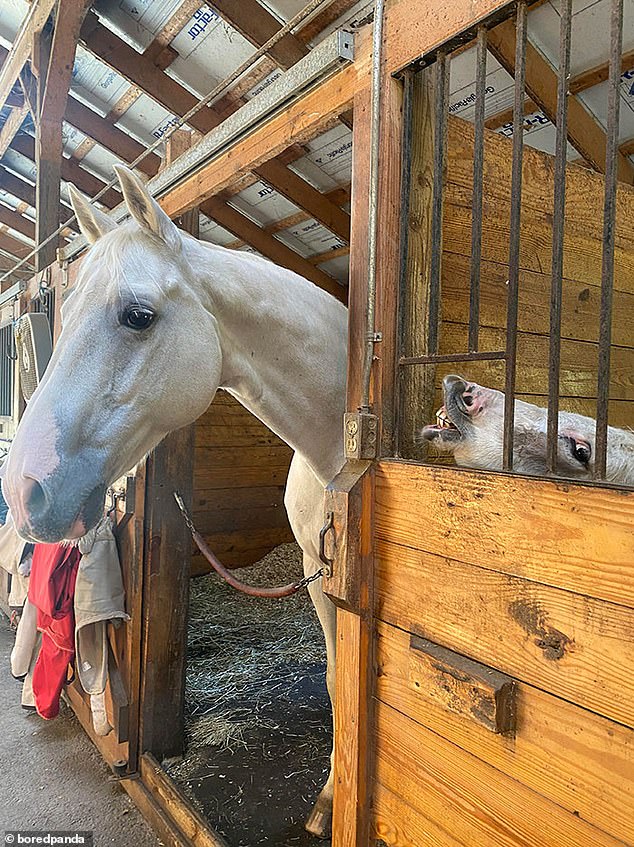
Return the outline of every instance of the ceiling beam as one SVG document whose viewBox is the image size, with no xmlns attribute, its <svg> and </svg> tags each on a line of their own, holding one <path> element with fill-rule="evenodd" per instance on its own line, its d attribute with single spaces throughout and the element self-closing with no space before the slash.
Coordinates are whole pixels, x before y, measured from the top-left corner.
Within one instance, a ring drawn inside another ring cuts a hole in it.
<svg viewBox="0 0 634 847">
<path fill-rule="evenodd" d="M 312 218 L 308 213 L 303 210 L 294 213 L 272 223 L 265 225 L 263 228 L 266 233 L 273 234 L 294 227 Z M 326 197 L 332 202 L 339 206 L 343 205 L 350 200 L 351 192 L 351 184 L 338 187 L 326 193 Z M 231 249 L 237 249 L 244 243 L 238 240 L 225 246 Z"/>
<path fill-rule="evenodd" d="M 258 47 L 264 44 L 282 28 L 282 23 L 256 0 L 241 0 L 237 3 L 233 0 L 214 0 L 213 7 L 223 18 L 247 40 Z M 309 50 L 301 40 L 292 34 L 288 34 L 270 49 L 266 54 L 275 60 L 283 69 L 288 69 L 307 54 Z"/>
<path fill-rule="evenodd" d="M 244 215 L 216 198 L 212 198 L 200 206 L 200 211 L 272 261 L 297 273 L 333 295 L 344 303 L 346 299 L 346 289 L 330 276 L 313 265 L 279 240 L 270 235 Z"/>
<path fill-rule="evenodd" d="M 65 120 L 100 145 L 128 163 L 132 162 L 146 150 L 145 146 L 137 141 L 128 134 L 107 121 L 97 113 L 71 96 L 68 100 L 66 111 Z M 154 176 L 158 171 L 161 160 L 156 154 L 151 153 L 136 167 L 149 176 Z"/>
<path fill-rule="evenodd" d="M 4 230 L 0 230 L 0 249 L 14 257 L 18 260 L 24 259 L 32 251 L 33 247 L 18 239 L 13 237 Z"/>
<path fill-rule="evenodd" d="M 569 96 L 568 103 L 567 137 L 573 147 L 600 172 L 605 172 L 606 144 L 606 135 L 603 129 L 575 96 Z M 557 75 L 548 63 L 529 41 L 526 46 L 526 92 L 550 120 L 555 123 L 557 104 Z M 513 76 L 516 38 L 515 23 L 510 20 L 499 25 L 490 31 L 488 42 L 489 50 L 506 70 Z M 619 153 L 617 159 L 617 171 L 618 179 L 629 184 L 634 183 L 634 168 L 625 156 Z"/>
<path fill-rule="evenodd" d="M 17 176 L 0 165 L 0 189 L 6 192 L 17 199 L 31 207 L 35 208 L 35 188 L 32 184 Z M 69 219 L 73 213 L 72 209 L 60 202 L 60 220 L 65 221 Z M 77 232 L 79 229 L 77 223 L 74 222 L 68 226 Z"/>
<path fill-rule="evenodd" d="M 105 182 L 83 168 L 75 160 L 63 158 L 61 164 L 61 177 L 64 181 L 73 183 L 76 187 L 89 197 L 93 197 L 105 186 Z M 31 135 L 23 134 L 14 139 L 11 148 L 33 162 L 35 161 L 35 140 Z M 122 196 L 116 189 L 110 188 L 99 201 L 109 208 L 115 208 L 122 200 Z"/>
<path fill-rule="evenodd" d="M 571 94 L 575 95 L 584 91 L 607 80 L 609 76 L 609 62 L 603 62 L 603 63 L 576 75 L 570 79 L 568 89 Z M 621 72 L 626 73 L 634 68 L 634 49 L 622 55 L 621 60 Z"/>
<path fill-rule="evenodd" d="M 305 44 L 311 41 L 329 26 L 333 24 L 336 20 L 351 9 L 359 0 L 337 0 L 329 4 L 323 11 L 319 11 L 305 23 L 301 27 L 297 33 L 297 37 Z"/>
<path fill-rule="evenodd" d="M 30 220 L 14 210 L 7 207 L 0 203 L 0 224 L 7 226 L 23 235 L 33 241 L 35 237 L 35 224 Z"/>
<path fill-rule="evenodd" d="M 55 4 L 55 0 L 36 0 L 31 5 L 6 59 L 0 69 L 0 109 L 4 106 L 9 95 L 25 63 L 31 54 L 33 37 L 46 23 Z"/>
<path fill-rule="evenodd" d="M 350 215 L 290 169 L 281 164 L 278 160 L 273 159 L 255 168 L 254 172 L 277 190 L 281 194 L 300 208 L 309 209 L 313 217 L 344 241 L 350 242 Z"/>
<path fill-rule="evenodd" d="M 173 217 L 215 195 L 237 182 L 245 173 L 254 171 L 265 162 L 278 155 L 291 144 L 302 143 L 335 126 L 340 114 L 351 107 L 356 89 L 358 69 L 353 65 L 349 65 L 318 85 L 256 130 L 204 165 L 197 171 L 184 179 L 159 201 L 167 214 Z"/>
<path fill-rule="evenodd" d="M 197 98 L 181 85 L 167 76 L 148 59 L 93 19 L 91 14 L 82 30 L 82 37 L 88 49 L 123 75 L 132 84 L 142 88 L 154 99 L 174 114 L 183 115 L 198 102 Z M 340 230 L 349 230 L 349 220 L 346 224 L 341 217 L 347 214 L 333 206 L 326 214 L 325 209 L 328 201 L 308 183 L 296 174 L 292 174 L 280 163 L 270 163 L 269 177 L 263 177 L 274 189 L 285 196 L 291 184 L 296 203 L 318 219 L 325 215 L 337 224 Z M 211 108 L 204 107 L 186 123 L 206 134 L 224 119 Z"/>
<path fill-rule="evenodd" d="M 24 120 L 29 112 L 29 106 L 26 102 L 19 106 L 15 106 L 11 109 L 10 113 L 0 131 L 0 158 L 3 156 L 22 126 Z"/>
</svg>

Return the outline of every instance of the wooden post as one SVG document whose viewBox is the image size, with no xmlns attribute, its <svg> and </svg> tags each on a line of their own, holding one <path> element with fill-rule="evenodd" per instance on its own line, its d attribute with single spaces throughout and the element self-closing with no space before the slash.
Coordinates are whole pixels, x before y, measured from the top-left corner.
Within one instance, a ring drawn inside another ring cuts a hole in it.
<svg viewBox="0 0 634 847">
<path fill-rule="evenodd" d="M 36 181 L 36 222 L 35 239 L 38 246 L 47 240 L 58 227 L 60 222 L 60 189 L 62 169 L 62 122 L 66 107 L 76 49 L 82 22 L 87 10 L 90 0 L 58 0 L 54 29 L 45 27 L 35 34 L 33 45 L 33 70 L 38 79 L 37 94 L 35 156 L 37 170 Z M 35 265 L 38 272 L 55 261 L 58 239 L 52 239 L 36 254 Z"/>
<path fill-rule="evenodd" d="M 174 500 L 173 493 L 178 490 L 187 504 L 191 504 L 193 495 L 194 441 L 195 428 L 193 424 L 168 435 L 148 457 L 146 475 L 142 679 L 140 719 L 140 752 L 151 752 L 158 760 L 182 754 L 184 742 L 184 703 L 190 568 L 191 564 L 191 537 Z M 190 132 L 178 131 L 168 141 L 166 155 L 167 165 L 191 144 Z M 175 223 L 195 235 L 198 233 L 198 208 L 191 210 Z"/>
<path fill-rule="evenodd" d="M 415 74 L 412 83 L 412 137 L 409 215 L 405 224 L 408 228 L 408 251 L 406 267 L 406 284 L 401 305 L 403 333 L 401 354 L 405 356 L 424 355 L 430 352 L 427 345 L 427 328 L 429 309 L 431 240 L 431 212 L 433 192 L 434 103 L 433 68 Z M 432 419 L 435 381 L 435 367 L 418 365 L 400 369 L 399 426 L 399 453 L 406 458 L 424 458 L 427 447 L 416 443 L 416 432 Z"/>
</svg>

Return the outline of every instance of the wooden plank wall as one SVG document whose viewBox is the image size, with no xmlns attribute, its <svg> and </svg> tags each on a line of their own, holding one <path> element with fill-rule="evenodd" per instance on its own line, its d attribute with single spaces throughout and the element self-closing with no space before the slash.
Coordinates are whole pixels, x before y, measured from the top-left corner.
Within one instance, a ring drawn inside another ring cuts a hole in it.
<svg viewBox="0 0 634 847">
<path fill-rule="evenodd" d="M 634 844 L 634 599 L 632 577 L 634 494 L 384 460 L 377 468 L 375 506 L 377 659 L 375 743 L 378 751 L 373 823 L 376 836 L 389 847 L 533 845 L 537 847 Z M 483 678 L 507 675 L 514 692 L 511 731 L 495 731 L 479 691 L 468 683 L 464 656 L 481 664 Z M 417 635 L 443 647 L 449 662 L 420 662 Z"/>
<path fill-rule="evenodd" d="M 561 409 L 596 416 L 597 349 L 600 301 L 603 198 L 603 177 L 575 164 L 567 168 L 562 336 Z M 547 405 L 549 308 L 554 178 L 554 157 L 530 148 L 524 148 L 517 393 L 520 398 L 543 406 Z M 473 124 L 451 116 L 448 122 L 446 182 L 444 205 L 442 276 L 442 318 L 440 353 L 454 353 L 467 350 L 471 240 L 471 205 L 474 131 Z M 480 350 L 504 350 L 508 269 L 511 168 L 511 140 L 489 130 L 485 135 Z M 610 393 L 610 425 L 630 426 L 634 425 L 634 330 L 630 318 L 634 305 L 634 236 L 630 225 L 634 215 L 634 188 L 623 184 L 618 189 L 612 363 Z M 442 377 L 453 370 L 490 387 L 504 388 L 504 365 L 503 361 L 435 366 L 436 402 Z M 420 421 L 405 421 L 407 432 L 420 426 Z M 419 340 L 419 354 L 424 352 L 424 339 Z M 418 179 L 411 181 L 416 191 Z"/>
<path fill-rule="evenodd" d="M 197 525 L 223 563 L 231 566 L 250 565 L 278 545 L 293 540 L 283 503 L 284 491 L 292 450 L 226 392 L 220 391 L 206 413 L 196 423 L 194 471 L 194 516 Z M 206 572 L 209 568 L 200 555 L 195 555 L 192 567 L 194 573 Z"/>
</svg>

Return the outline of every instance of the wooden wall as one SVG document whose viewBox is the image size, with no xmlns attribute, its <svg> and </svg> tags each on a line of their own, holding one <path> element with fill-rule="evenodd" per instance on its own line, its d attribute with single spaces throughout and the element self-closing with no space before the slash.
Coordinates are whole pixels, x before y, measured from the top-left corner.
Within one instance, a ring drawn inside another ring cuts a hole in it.
<svg viewBox="0 0 634 847">
<path fill-rule="evenodd" d="M 603 178 L 576 164 L 567 167 L 561 366 L 560 408 L 595 417 L 597 388 L 597 344 L 599 321 L 602 242 Z M 526 147 L 524 155 L 520 255 L 520 275 L 517 397 L 540 405 L 547 406 L 554 158 L 549 155 Z M 473 124 L 451 116 L 448 122 L 446 176 L 444 200 L 440 353 L 455 353 L 467 350 L 471 245 L 471 205 L 473 174 Z M 508 269 L 512 140 L 487 130 L 485 142 L 481 288 L 480 350 L 504 350 Z M 618 189 L 613 322 L 613 338 L 609 412 L 611 426 L 634 426 L 634 328 L 630 318 L 634 309 L 634 236 L 630 225 L 634 215 L 634 188 L 622 184 Z M 433 380 L 436 390 L 434 404 L 439 402 L 441 376 L 454 371 L 490 387 L 503 388 L 505 368 L 503 361 L 436 366 Z M 416 217 L 424 207 L 414 194 L 413 220 L 410 224 L 410 246 L 418 250 L 421 236 Z M 429 178 L 420 159 L 412 174 L 414 192 L 420 192 L 420 184 Z M 424 353 L 424 332 L 418 329 L 418 342 L 408 348 L 407 355 Z M 405 420 L 408 435 L 423 422 Z M 425 321 L 414 313 L 409 319 L 419 329 Z M 425 298 L 417 294 L 418 310 L 424 310 Z M 415 384 L 420 389 L 420 374 Z"/>
<path fill-rule="evenodd" d="M 632 569 L 634 495 L 579 486 L 560 487 L 556 483 L 385 461 L 377 469 L 375 510 L 376 705 L 376 778 L 372 816 L 376 837 L 390 847 L 487 847 L 634 844 L 634 573 Z M 510 728 L 495 727 L 496 712 L 503 707 L 486 693 L 500 678 L 508 681 L 514 692 Z M 421 637 L 443 648 L 431 652 Z"/>
<path fill-rule="evenodd" d="M 277 545 L 293 540 L 283 503 L 286 478 L 292 455 L 291 449 L 227 393 L 220 391 L 209 409 L 196 423 L 196 441 L 194 465 L 194 515 L 197 526 L 223 563 L 231 566 L 248 565 L 257 561 Z M 200 555 L 195 555 L 193 565 L 194 573 L 207 571 L 207 565 Z"/>
</svg>

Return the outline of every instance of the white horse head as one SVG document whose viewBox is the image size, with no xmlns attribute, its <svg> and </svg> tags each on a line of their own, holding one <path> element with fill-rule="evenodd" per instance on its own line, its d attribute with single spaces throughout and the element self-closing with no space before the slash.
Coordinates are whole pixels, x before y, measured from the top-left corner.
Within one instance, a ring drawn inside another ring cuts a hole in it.
<svg viewBox="0 0 634 847">
<path fill-rule="evenodd" d="M 108 486 L 133 467 L 168 433 L 192 422 L 204 412 L 222 385 L 296 450 L 325 484 L 342 463 L 341 423 L 345 394 L 347 312 L 339 302 L 308 281 L 259 257 L 203 243 L 178 230 L 131 170 L 116 168 L 131 220 L 119 226 L 72 190 L 72 201 L 82 233 L 92 245 L 83 261 L 76 285 L 62 307 L 62 331 L 44 377 L 26 408 L 3 471 L 3 490 L 19 532 L 28 540 L 50 542 L 81 536 L 99 520 Z"/>
<path fill-rule="evenodd" d="M 180 232 L 131 171 L 121 167 L 117 172 L 132 219 L 120 227 L 72 190 L 72 201 L 81 230 L 93 246 L 83 262 L 77 283 L 62 307 L 62 332 L 44 377 L 26 409 L 5 468 L 3 489 L 20 533 L 35 540 L 50 541 L 81 536 L 101 515 L 107 486 L 133 466 L 169 432 L 195 420 L 208 407 L 221 380 L 222 358 L 215 318 L 202 298 L 187 248 L 188 236 Z"/>
</svg>

